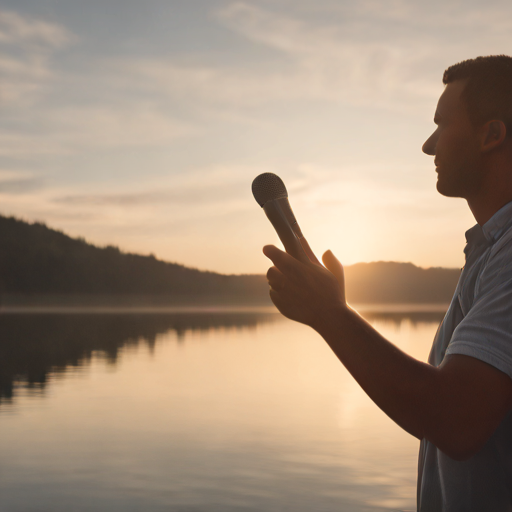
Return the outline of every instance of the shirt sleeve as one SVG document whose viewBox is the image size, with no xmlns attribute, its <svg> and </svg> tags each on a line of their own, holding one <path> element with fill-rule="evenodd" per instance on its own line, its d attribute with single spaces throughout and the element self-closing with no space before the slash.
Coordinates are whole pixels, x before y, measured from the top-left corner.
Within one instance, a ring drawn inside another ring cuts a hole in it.
<svg viewBox="0 0 512 512">
<path fill-rule="evenodd" d="M 509 277 L 506 281 L 500 283 L 489 290 L 481 297 L 477 297 L 473 305 L 468 313 L 455 329 L 445 354 L 459 354 L 473 357 L 492 365 L 512 378 L 512 278 Z"/>
</svg>

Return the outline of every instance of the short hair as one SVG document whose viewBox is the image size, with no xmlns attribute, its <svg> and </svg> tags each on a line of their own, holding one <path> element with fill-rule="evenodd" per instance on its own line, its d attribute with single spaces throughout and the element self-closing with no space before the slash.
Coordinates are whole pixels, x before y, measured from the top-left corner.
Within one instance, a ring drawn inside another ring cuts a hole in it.
<svg viewBox="0 0 512 512">
<path fill-rule="evenodd" d="M 512 135 L 512 57 L 504 55 L 497 55 L 493 56 L 482 56 L 455 64 L 446 69 L 443 76 L 443 83 L 447 84 L 459 80 L 468 80 L 460 98 L 466 103 L 470 120 L 474 126 L 480 126 L 491 119 L 498 119 L 504 122 L 507 128 L 507 135 Z"/>
</svg>

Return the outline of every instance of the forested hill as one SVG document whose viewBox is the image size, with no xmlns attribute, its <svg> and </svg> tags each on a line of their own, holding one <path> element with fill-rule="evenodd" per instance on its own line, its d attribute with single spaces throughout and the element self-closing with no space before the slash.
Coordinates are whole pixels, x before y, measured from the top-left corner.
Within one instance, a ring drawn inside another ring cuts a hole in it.
<svg viewBox="0 0 512 512">
<path fill-rule="evenodd" d="M 345 268 L 346 290 L 348 300 L 352 303 L 450 303 L 461 272 L 460 269 L 435 267 L 424 269 L 416 266 L 411 263 L 387 262 L 374 262 L 372 263 L 359 263 Z"/>
<path fill-rule="evenodd" d="M 116 247 L 99 248 L 81 239 L 75 239 L 39 223 L 30 224 L 13 218 L 0 216 L 0 293 L 3 297 L 10 295 L 64 295 L 155 296 L 187 300 L 199 297 L 221 299 L 267 299 L 267 281 L 262 275 L 246 275 L 238 276 L 199 271 L 179 264 L 161 261 L 152 256 L 144 256 L 122 252 Z"/>
<path fill-rule="evenodd" d="M 219 302 L 235 304 L 269 304 L 268 289 L 264 275 L 226 275 L 189 268 L 179 264 L 160 261 L 154 257 L 125 253 L 114 247 L 98 248 L 81 239 L 75 239 L 39 223 L 30 224 L 11 217 L 0 216 L 0 302 L 7 303 L 14 297 L 88 297 L 93 299 L 102 296 L 118 300 L 128 297 L 148 297 L 171 303 L 214 303 Z M 378 303 L 421 302 L 425 303 L 450 302 L 460 271 L 456 269 L 432 268 L 424 270 L 410 263 L 376 262 L 358 264 L 346 267 L 347 298 L 352 303 Z"/>
</svg>

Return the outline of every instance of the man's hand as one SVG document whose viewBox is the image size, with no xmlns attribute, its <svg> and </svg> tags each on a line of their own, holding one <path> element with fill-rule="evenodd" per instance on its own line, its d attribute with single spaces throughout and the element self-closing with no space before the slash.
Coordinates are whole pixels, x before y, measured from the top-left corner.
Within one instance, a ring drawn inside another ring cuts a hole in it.
<svg viewBox="0 0 512 512">
<path fill-rule="evenodd" d="M 312 327 L 322 335 L 339 359 L 355 379 L 380 408 L 405 430 L 420 439 L 426 438 L 453 459 L 464 460 L 475 454 L 484 444 L 512 407 L 512 379 L 499 370 L 477 359 L 460 355 L 448 356 L 441 366 L 437 368 L 412 358 L 385 339 L 369 324 L 346 305 L 345 298 L 342 266 L 329 250 L 323 257 L 325 268 L 314 257 L 308 245 L 305 249 L 312 262 L 305 265 L 274 246 L 266 246 L 263 251 L 274 263 L 267 273 L 272 300 L 283 315 Z"/>
<path fill-rule="evenodd" d="M 291 319 L 308 325 L 319 331 L 320 326 L 332 313 L 346 308 L 343 272 L 343 268 L 341 264 L 329 250 L 322 257 L 326 269 L 320 264 L 308 246 L 304 248 L 312 260 L 311 264 L 305 264 L 297 260 L 285 252 L 280 250 L 274 246 L 270 245 L 263 248 L 263 252 L 275 264 L 267 271 L 267 277 L 270 287 L 270 296 L 273 302 L 282 314 Z"/>
</svg>

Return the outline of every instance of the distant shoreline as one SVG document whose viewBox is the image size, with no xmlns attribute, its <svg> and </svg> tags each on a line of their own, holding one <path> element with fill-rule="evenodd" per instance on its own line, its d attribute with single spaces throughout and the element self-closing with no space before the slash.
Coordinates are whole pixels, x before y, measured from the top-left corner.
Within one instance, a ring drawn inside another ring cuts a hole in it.
<svg viewBox="0 0 512 512">
<path fill-rule="evenodd" d="M 138 314 L 203 314 L 238 313 L 273 314 L 280 314 L 273 305 L 210 304 L 180 305 L 143 305 L 129 304 L 109 305 L 79 304 L 41 304 L 9 305 L 1 304 L 0 309 L 0 314 Z M 450 304 L 414 303 L 389 304 L 352 304 L 351 307 L 362 314 L 381 313 L 445 313 Z"/>
<path fill-rule="evenodd" d="M 444 313 L 448 310 L 450 303 L 444 303 L 384 303 L 376 304 L 371 303 L 367 304 L 351 304 L 352 308 L 359 312 L 372 313 L 370 312 L 389 313 L 439 313 Z"/>
</svg>

